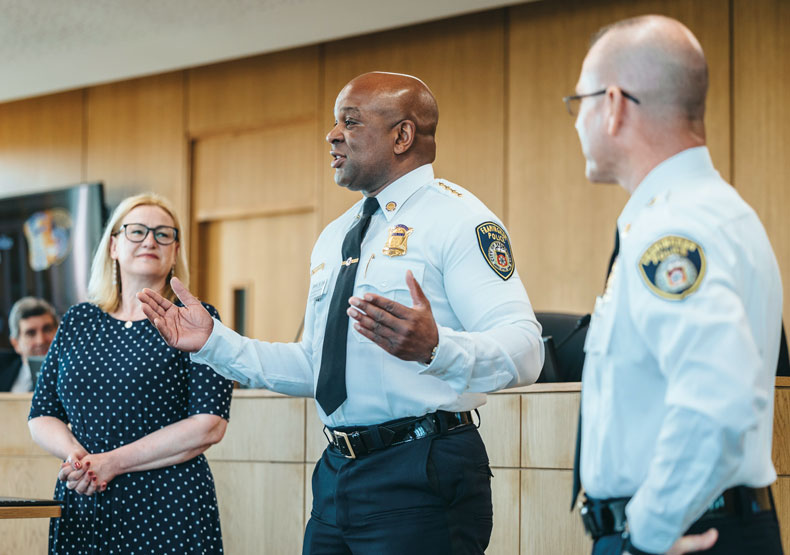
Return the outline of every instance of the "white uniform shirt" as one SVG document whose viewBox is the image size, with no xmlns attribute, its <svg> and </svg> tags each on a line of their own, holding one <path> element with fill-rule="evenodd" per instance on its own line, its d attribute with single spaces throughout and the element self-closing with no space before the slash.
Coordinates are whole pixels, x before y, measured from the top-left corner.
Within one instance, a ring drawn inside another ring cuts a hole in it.
<svg viewBox="0 0 790 555">
<path fill-rule="evenodd" d="M 16 379 L 10 390 L 10 392 L 14 393 L 29 392 L 33 390 L 33 386 L 32 377 L 29 365 L 27 361 L 23 361 Z"/>
<path fill-rule="evenodd" d="M 635 190 L 618 219 L 620 250 L 605 293 L 597 299 L 585 346 L 586 356 L 583 378 L 581 479 L 588 496 L 595 498 L 629 497 L 627 516 L 634 546 L 649 552 L 665 552 L 722 491 L 735 485 L 766 486 L 777 478 L 771 459 L 774 387 L 781 327 L 782 289 L 777 263 L 764 229 L 755 213 L 715 171 L 706 147 L 685 150 L 654 168 Z M 665 290 L 674 278 L 695 284 L 683 299 L 673 300 L 641 273 L 649 247 L 666 236 L 680 237 L 701 247 L 704 264 L 695 281 L 693 264 L 681 259 L 675 274 L 663 273 Z"/>
<path fill-rule="evenodd" d="M 502 224 L 473 194 L 449 182 L 434 179 L 432 167 L 425 164 L 391 183 L 376 196 L 381 208 L 374 214 L 362 243 L 353 295 L 376 293 L 410 307 L 413 303 L 404 277 L 410 269 L 429 300 L 439 332 L 439 343 L 435 358 L 430 365 L 400 360 L 352 329 L 354 320 L 349 323 L 346 370 L 347 400 L 328 418 L 317 403 L 320 419 L 328 426 L 370 425 L 404 417 L 423 415 L 437 410 L 462 411 L 475 408 L 485 403 L 485 393 L 534 382 L 543 364 L 542 332 L 517 272 L 511 267 L 513 263 L 508 241 L 499 241 L 494 249 L 486 235 L 480 240 L 477 228 L 488 221 L 498 227 Z M 314 246 L 310 266 L 310 282 L 303 337 L 300 343 L 268 343 L 242 337 L 215 320 L 210 338 L 192 360 L 211 365 L 219 374 L 254 387 L 262 387 L 289 395 L 313 397 L 321 364 L 322 348 L 329 306 L 341 261 L 341 246 L 346 233 L 354 225 L 362 207 L 362 200 L 325 228 Z M 406 252 L 401 256 L 389 256 L 383 252 L 393 226 L 412 228 L 405 241 Z M 499 273 L 493 268 L 500 261 Z"/>
</svg>

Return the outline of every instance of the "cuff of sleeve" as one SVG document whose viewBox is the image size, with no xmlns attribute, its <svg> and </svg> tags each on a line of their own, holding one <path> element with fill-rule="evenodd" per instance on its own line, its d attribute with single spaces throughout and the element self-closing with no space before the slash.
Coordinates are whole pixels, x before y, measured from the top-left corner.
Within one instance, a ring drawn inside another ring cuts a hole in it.
<svg viewBox="0 0 790 555">
<path fill-rule="evenodd" d="M 212 361 L 212 354 L 215 353 L 217 344 L 220 342 L 219 336 L 222 331 L 218 328 L 223 325 L 216 318 L 212 318 L 213 322 L 213 326 L 211 334 L 205 344 L 196 352 L 190 354 L 190 359 L 196 363 L 209 365 Z"/>
<path fill-rule="evenodd" d="M 436 351 L 436 355 L 430 364 L 422 368 L 420 373 L 433 376 L 447 382 L 456 382 L 466 384 L 468 378 L 467 374 L 470 365 L 464 362 L 464 352 L 458 346 L 453 339 L 453 334 L 458 333 L 449 328 L 441 326 L 437 326 L 438 330 L 439 340 Z"/>
<path fill-rule="evenodd" d="M 626 512 L 629 531 L 629 541 L 636 543 L 635 548 L 640 549 L 640 553 L 664 553 L 669 550 L 680 534 L 671 524 L 666 521 L 666 515 L 662 515 L 652 511 L 642 503 L 637 493 L 626 508 Z"/>
</svg>

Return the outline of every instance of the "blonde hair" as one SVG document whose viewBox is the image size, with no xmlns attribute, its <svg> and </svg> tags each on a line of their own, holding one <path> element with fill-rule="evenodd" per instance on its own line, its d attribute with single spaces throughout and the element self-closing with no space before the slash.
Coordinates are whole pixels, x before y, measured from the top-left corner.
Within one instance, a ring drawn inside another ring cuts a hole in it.
<svg viewBox="0 0 790 555">
<path fill-rule="evenodd" d="M 155 206 L 161 208 L 172 218 L 174 226 L 178 231 L 178 244 L 182 242 L 182 230 L 179 219 L 171 203 L 165 198 L 154 193 L 143 193 L 123 200 L 113 212 L 104 230 L 92 262 L 87 294 L 89 300 L 106 312 L 113 312 L 119 308 L 121 301 L 121 283 L 114 283 L 115 264 L 117 263 L 110 255 L 111 237 L 119 231 L 120 223 L 130 211 L 139 206 Z M 185 250 L 182 245 L 177 251 L 173 275 L 188 287 L 189 281 L 189 272 L 186 259 Z M 175 301 L 176 297 L 171 287 L 168 279 L 161 294 L 171 301 Z"/>
</svg>

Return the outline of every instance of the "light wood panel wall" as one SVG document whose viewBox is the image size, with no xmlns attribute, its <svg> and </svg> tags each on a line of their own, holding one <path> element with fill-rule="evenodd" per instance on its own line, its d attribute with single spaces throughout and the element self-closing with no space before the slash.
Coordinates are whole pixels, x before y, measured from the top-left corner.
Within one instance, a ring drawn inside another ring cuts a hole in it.
<svg viewBox="0 0 790 555">
<path fill-rule="evenodd" d="M 783 1 L 769 1 L 751 2 L 743 0 L 733 0 L 733 32 L 733 146 L 734 184 L 741 194 L 756 210 L 766 228 L 779 262 L 785 286 L 784 312 L 787 320 L 790 308 L 790 219 L 788 213 L 790 206 L 790 188 L 787 183 L 790 172 L 790 158 L 787 153 L 790 142 L 790 59 L 787 54 L 790 49 L 790 3 Z"/>
<path fill-rule="evenodd" d="M 183 73 L 177 72 L 89 88 L 86 92 L 86 127 L 87 131 L 85 179 L 105 182 L 107 203 L 113 207 L 125 197 L 145 191 L 154 191 L 170 199 L 181 217 L 185 219 L 188 215 L 186 140 L 184 136 L 184 106 Z"/>
<path fill-rule="evenodd" d="M 71 184 L 80 181 L 82 173 L 83 137 L 83 91 L 76 91 L 27 100 L 0 104 L 0 195 L 9 196 L 25 194 Z"/>
<path fill-rule="evenodd" d="M 681 20 L 697 35 L 706 52 L 710 68 L 711 84 L 706 122 L 709 129 L 710 148 L 715 162 L 725 178 L 729 172 L 729 61 L 728 0 L 697 1 L 693 0 L 652 0 L 593 2 L 578 0 L 523 4 L 510 11 L 509 62 L 507 170 L 508 176 L 506 214 L 514 246 L 514 255 L 534 306 L 540 310 L 554 310 L 585 313 L 591 311 L 594 298 L 600 292 L 613 242 L 616 219 L 627 199 L 627 194 L 617 185 L 592 185 L 585 179 L 585 165 L 573 124 L 561 101 L 562 97 L 573 93 L 592 33 L 604 25 L 628 17 L 648 13 L 665 14 Z"/>
<path fill-rule="evenodd" d="M 318 106 L 317 91 L 319 87 L 319 47 L 313 46 L 293 50 L 202 67 L 188 70 L 188 131 L 191 137 L 201 137 L 214 134 L 233 133 L 242 130 L 257 129 L 276 123 L 282 124 L 307 119 L 314 120 L 317 116 Z"/>
<path fill-rule="evenodd" d="M 281 341 L 293 341 L 301 322 L 309 277 L 309 253 L 319 230 L 316 214 L 319 184 L 318 153 L 318 114 L 320 79 L 318 46 L 292 51 L 195 69 L 188 72 L 189 119 L 188 131 L 192 140 L 192 174 L 193 218 L 200 226 L 200 247 L 191 251 L 200 269 L 200 292 L 203 297 L 215 303 L 227 320 L 231 321 L 232 289 L 243 286 L 249 291 L 247 333 L 255 337 Z"/>
<path fill-rule="evenodd" d="M 311 212 L 302 214 L 290 214 L 206 223 L 201 226 L 200 241 L 205 265 L 202 271 L 201 295 L 215 305 L 226 322 L 233 322 L 233 288 L 247 289 L 246 333 L 250 336 L 268 340 L 289 342 L 295 339 L 303 317 L 309 281 L 309 259 L 314 237 L 306 231 L 315 228 L 316 215 Z"/>
<path fill-rule="evenodd" d="M 195 141 L 193 153 L 194 216 L 198 221 L 223 220 L 255 214 L 278 214 L 315 209 L 315 180 L 314 151 L 304 145 L 311 145 L 315 139 L 315 121 L 307 120 L 293 124 L 268 126 L 259 130 L 230 135 L 219 135 Z"/>
</svg>

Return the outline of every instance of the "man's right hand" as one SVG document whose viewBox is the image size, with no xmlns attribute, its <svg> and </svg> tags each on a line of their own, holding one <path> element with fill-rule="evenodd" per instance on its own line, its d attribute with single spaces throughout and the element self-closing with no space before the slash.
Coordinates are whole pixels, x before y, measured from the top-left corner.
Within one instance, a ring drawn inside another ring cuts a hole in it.
<svg viewBox="0 0 790 555">
<path fill-rule="evenodd" d="M 213 329 L 213 320 L 209 313 L 195 297 L 190 293 L 178 279 L 174 277 L 171 281 L 171 287 L 184 306 L 180 308 L 153 290 L 144 289 L 136 295 L 142 304 L 142 309 L 147 318 L 151 321 L 167 344 L 180 350 L 190 352 L 196 352 L 200 350 L 208 339 Z"/>
</svg>

